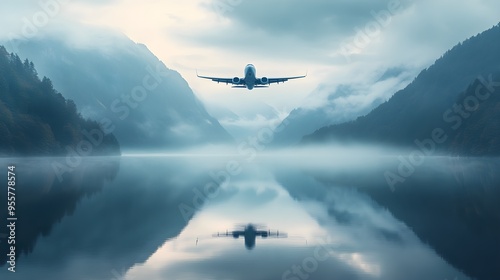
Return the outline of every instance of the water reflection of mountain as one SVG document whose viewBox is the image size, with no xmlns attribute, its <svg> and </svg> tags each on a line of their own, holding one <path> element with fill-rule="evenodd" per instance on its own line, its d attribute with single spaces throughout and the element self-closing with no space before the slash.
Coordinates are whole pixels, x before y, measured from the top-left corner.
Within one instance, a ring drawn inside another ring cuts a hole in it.
<svg viewBox="0 0 500 280">
<path fill-rule="evenodd" d="M 180 203 L 192 206 L 194 195 L 193 189 L 210 182 L 208 176 L 199 176 L 178 162 L 167 163 L 160 160 L 136 161 L 132 159 L 122 158 L 120 164 L 120 171 L 114 180 L 104 188 L 98 183 L 100 174 L 104 177 L 110 173 L 96 166 L 86 166 L 81 174 L 73 174 L 71 181 L 78 182 L 73 191 L 67 187 L 52 188 L 51 197 L 45 196 L 39 203 L 26 209 L 26 215 L 39 217 L 36 221 L 47 223 L 50 229 L 43 232 L 45 236 L 37 241 L 33 250 L 34 240 L 30 247 L 31 253 L 19 261 L 22 267 L 13 279 L 36 279 L 35 275 L 43 275 L 49 279 L 119 279 L 132 266 L 145 262 L 165 241 L 178 235 L 186 225 L 190 217 L 185 218 L 179 211 Z M 56 215 L 56 209 L 64 208 L 66 212 Z M 98 194 L 86 195 L 99 190 Z M 29 234 L 33 229 L 25 229 Z M 187 169 L 191 175 L 186 175 Z"/>
<path fill-rule="evenodd" d="M 79 201 L 85 196 L 89 196 L 101 190 L 106 182 L 112 181 L 116 175 L 119 168 L 119 160 L 113 160 L 106 162 L 84 162 L 72 172 L 65 176 L 63 181 L 59 181 L 52 167 L 52 160 L 39 159 L 35 160 L 23 159 L 16 165 L 17 180 L 16 197 L 17 201 L 16 214 L 18 218 L 16 225 L 16 243 L 17 255 L 21 257 L 32 252 L 39 237 L 49 235 L 54 225 L 59 222 L 66 216 L 73 213 Z M 0 245 L 0 252 L 7 252 L 7 243 L 3 241 Z M 3 253 L 0 257 L 0 264 L 4 266 L 8 258 Z M 2 173 L 2 181 L 6 182 L 6 174 Z M 2 211 L 2 220 L 5 220 L 6 212 Z M 5 195 L 2 191 L 2 201 L 6 201 Z"/>
<path fill-rule="evenodd" d="M 282 177 L 280 180 L 293 196 L 300 199 L 313 199 L 324 202 L 325 194 L 329 192 L 329 186 L 341 186 L 355 188 L 367 194 L 380 205 L 386 208 L 398 219 L 411 228 L 423 242 L 428 244 L 441 256 L 452 265 L 471 277 L 479 279 L 500 279 L 500 250 L 500 173 L 500 161 L 493 159 L 441 159 L 429 163 L 416 169 L 416 172 L 392 192 L 385 181 L 383 168 L 372 173 L 362 174 L 358 172 L 341 172 L 335 173 L 308 171 L 314 179 L 308 180 L 322 182 L 319 187 L 317 183 L 311 188 L 298 187 L 297 183 L 306 183 L 304 179 L 300 182 Z M 347 219 L 348 217 L 331 212 L 335 219 Z"/>
</svg>

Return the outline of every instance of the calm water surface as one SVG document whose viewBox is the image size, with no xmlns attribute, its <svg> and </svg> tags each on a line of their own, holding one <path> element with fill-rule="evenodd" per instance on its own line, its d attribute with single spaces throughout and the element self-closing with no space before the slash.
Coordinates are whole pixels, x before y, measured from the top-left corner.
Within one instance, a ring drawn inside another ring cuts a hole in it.
<svg viewBox="0 0 500 280">
<path fill-rule="evenodd" d="M 390 188 L 384 176 L 388 170 L 397 174 L 399 161 L 393 157 L 376 157 L 338 158 L 324 153 L 316 156 L 305 154 L 301 156 L 265 156 L 251 159 L 234 156 L 130 156 L 86 159 L 59 179 L 52 167 L 55 160 L 63 164 L 65 159 L 1 159 L 1 182 L 7 182 L 6 172 L 9 164 L 16 164 L 16 216 L 16 273 L 8 272 L 6 226 L 0 227 L 1 279 L 106 279 L 110 280 L 135 279 L 398 279 L 500 279 L 500 159 L 464 159 L 441 157 L 428 158 L 400 183 Z M 257 238 L 253 247 L 246 246 L 243 238 L 212 237 L 217 233 L 231 231 L 249 223 L 288 234 L 287 238 Z M 0 223 L 7 224 L 6 188 L 1 193 Z"/>
</svg>

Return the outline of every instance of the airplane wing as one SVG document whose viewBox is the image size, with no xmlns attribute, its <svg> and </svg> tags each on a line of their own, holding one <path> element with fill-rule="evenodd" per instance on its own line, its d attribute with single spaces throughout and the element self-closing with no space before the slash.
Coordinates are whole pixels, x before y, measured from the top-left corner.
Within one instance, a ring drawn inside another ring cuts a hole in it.
<svg viewBox="0 0 500 280">
<path fill-rule="evenodd" d="M 256 235 L 259 236 L 264 237 L 268 237 L 270 232 L 268 231 L 256 231 Z"/>
<path fill-rule="evenodd" d="M 197 74 L 197 77 L 205 79 L 208 79 L 218 83 L 222 83 L 236 85 L 244 85 L 245 83 L 244 79 L 235 77 L 236 78 L 227 78 L 215 77 L 201 76 Z"/>
<path fill-rule="evenodd" d="M 219 232 L 215 234 L 211 235 L 214 237 L 237 237 L 241 235 L 244 235 L 244 231 L 226 231 L 224 232 Z"/>
<path fill-rule="evenodd" d="M 261 85 L 267 85 L 271 84 L 276 83 L 276 84 L 283 83 L 289 80 L 296 79 L 304 78 L 308 75 L 307 74 L 302 76 L 284 77 L 280 78 L 276 78 L 257 79 L 256 84 Z M 265 80 L 267 79 L 267 81 Z"/>
<path fill-rule="evenodd" d="M 267 230 L 269 231 L 257 231 L 257 235 L 266 238 L 284 238 L 288 237 L 288 234 L 284 232 L 276 231 L 272 232 L 274 231 Z"/>
</svg>

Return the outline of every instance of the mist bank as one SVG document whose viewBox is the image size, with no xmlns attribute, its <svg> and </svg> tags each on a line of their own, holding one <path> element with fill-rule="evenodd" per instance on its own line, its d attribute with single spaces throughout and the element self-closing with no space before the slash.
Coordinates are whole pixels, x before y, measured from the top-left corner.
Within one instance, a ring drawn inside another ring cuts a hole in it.
<svg viewBox="0 0 500 280">
<path fill-rule="evenodd" d="M 300 146 L 277 148 L 253 142 L 243 141 L 233 145 L 202 145 L 194 147 L 163 150 L 123 150 L 122 157 L 180 158 L 193 159 L 216 159 L 220 161 L 239 161 L 242 165 L 259 162 L 274 162 L 281 167 L 306 168 L 320 170 L 360 168 L 382 169 L 396 162 L 409 162 L 415 165 L 421 165 L 426 159 L 451 158 L 458 158 L 436 150 L 430 154 L 427 146 L 423 146 L 419 149 L 403 148 L 395 148 L 388 145 L 379 145 L 356 143 L 349 144 L 338 142 Z"/>
</svg>

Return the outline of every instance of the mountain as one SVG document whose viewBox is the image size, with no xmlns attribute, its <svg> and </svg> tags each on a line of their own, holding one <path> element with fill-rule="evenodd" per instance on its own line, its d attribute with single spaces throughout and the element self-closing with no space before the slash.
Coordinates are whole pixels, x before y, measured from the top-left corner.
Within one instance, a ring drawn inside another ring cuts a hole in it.
<svg viewBox="0 0 500 280">
<path fill-rule="evenodd" d="M 62 95 L 53 88 L 51 80 L 45 77 L 41 81 L 33 63 L 27 60 L 22 62 L 18 55 L 8 53 L 4 47 L 0 45 L 0 156 L 62 155 L 72 151 L 77 151 L 80 155 L 99 154 L 120 154 L 119 144 L 113 134 L 106 134 L 97 122 L 83 118 L 77 111 L 74 101 L 65 99 Z"/>
<path fill-rule="evenodd" d="M 497 84 L 497 89 L 493 92 L 483 91 L 485 102 L 478 102 L 476 107 L 474 103 L 476 100 L 483 101 L 476 97 L 477 89 L 483 88 L 483 81 L 476 80 L 467 90 L 460 95 L 457 104 L 474 105 L 474 109 L 465 119 L 454 117 L 455 125 L 462 128 L 456 130 L 451 136 L 450 149 L 454 154 L 471 155 L 500 155 L 500 91 L 499 89 L 500 83 Z M 500 81 L 500 74 L 495 77 L 492 76 L 492 81 Z"/>
<path fill-rule="evenodd" d="M 292 145 L 298 143 L 303 136 L 312 133 L 316 130 L 327 125 L 331 124 L 332 119 L 323 108 L 306 109 L 304 108 L 298 108 L 291 111 L 289 115 L 281 122 L 280 126 L 283 127 L 283 130 L 275 134 L 275 138 L 271 145 L 278 146 L 283 146 Z M 340 121 L 348 121 L 344 119 Z"/>
<path fill-rule="evenodd" d="M 54 84 L 67 98 L 71 98 L 81 110 L 82 115 L 97 120 L 116 135 L 123 149 L 162 149 L 185 147 L 199 144 L 224 142 L 231 141 L 231 137 L 214 118 L 210 116 L 179 73 L 169 69 L 143 45 L 135 43 L 124 35 L 109 31 L 87 27 L 81 27 L 79 34 L 51 32 L 28 40 L 17 40 L 10 42 L 10 46 L 16 49 L 20 56 L 31 58 L 38 67 L 39 73 L 50 76 Z"/>
<path fill-rule="evenodd" d="M 446 151 L 452 151 L 475 155 L 500 154 L 498 143 L 500 136 L 500 130 L 494 128 L 498 128 L 498 100 L 500 68 L 500 24 L 467 40 L 450 50 L 427 69 L 422 71 L 412 83 L 368 114 L 353 121 L 322 128 L 304 138 L 302 143 L 311 143 L 329 141 L 349 141 L 378 143 L 409 147 L 413 147 L 427 143 L 429 150 L 434 146 Z M 473 139 L 475 147 L 479 146 L 483 149 L 468 147 L 468 141 Z M 480 136 L 471 136 L 471 133 L 485 132 Z M 442 143 L 428 143 L 435 140 Z"/>
<path fill-rule="evenodd" d="M 354 120 L 355 118 L 366 114 L 390 98 L 391 93 L 402 88 L 411 82 L 411 79 L 416 75 L 415 71 L 404 67 L 390 67 L 386 69 L 375 71 L 372 77 L 352 82 L 348 82 L 335 86 L 331 86 L 321 85 L 306 98 L 302 106 L 291 111 L 289 115 L 283 121 L 281 125 L 284 129 L 275 135 L 275 139 L 272 144 L 276 146 L 291 145 L 299 143 L 303 136 L 310 134 L 323 127 Z"/>
</svg>

